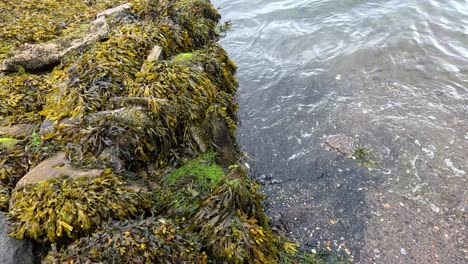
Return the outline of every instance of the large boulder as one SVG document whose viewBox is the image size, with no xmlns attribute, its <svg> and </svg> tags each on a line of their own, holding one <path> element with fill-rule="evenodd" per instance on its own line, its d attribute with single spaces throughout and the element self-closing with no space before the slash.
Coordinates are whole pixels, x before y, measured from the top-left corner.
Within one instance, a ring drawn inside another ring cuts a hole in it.
<svg viewBox="0 0 468 264">
<path fill-rule="evenodd" d="M 0 264 L 25 264 L 34 263 L 33 245 L 31 241 L 27 239 L 21 240 L 16 239 L 8 236 L 8 224 L 5 213 L 0 212 Z"/>
</svg>

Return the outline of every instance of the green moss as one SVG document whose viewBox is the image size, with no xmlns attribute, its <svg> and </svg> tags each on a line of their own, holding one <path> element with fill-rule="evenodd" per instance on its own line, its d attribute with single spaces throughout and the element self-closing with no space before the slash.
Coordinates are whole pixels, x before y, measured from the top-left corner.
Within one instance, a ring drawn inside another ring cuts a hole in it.
<svg viewBox="0 0 468 264">
<path fill-rule="evenodd" d="M 165 215 L 175 217 L 178 219 L 192 217 L 200 207 L 202 201 L 210 195 L 214 187 L 221 181 L 225 179 L 225 175 L 222 169 L 215 162 L 215 152 L 209 152 L 200 155 L 196 158 L 189 161 L 182 166 L 171 173 L 162 177 L 160 188 L 154 192 L 153 203 L 153 208 L 156 213 L 161 213 Z"/>
<path fill-rule="evenodd" d="M 193 53 L 182 53 L 180 54 L 179 54 L 173 57 L 172 60 L 174 62 L 185 62 L 189 60 L 193 57 Z"/>
<path fill-rule="evenodd" d="M 54 242 L 63 243 L 89 234 L 108 219 L 123 219 L 142 214 L 149 204 L 144 195 L 134 192 L 120 179 L 107 171 L 102 176 L 95 178 L 70 178 L 56 179 L 27 186 L 13 191 L 11 200 L 13 205 L 8 212 L 11 223 L 10 235 L 19 239 L 29 237 L 41 242 Z"/>
<path fill-rule="evenodd" d="M 166 182 L 170 185 L 174 184 L 183 176 L 189 175 L 194 176 L 195 180 L 207 183 L 209 187 L 214 187 L 225 175 L 221 167 L 215 163 L 214 159 L 216 154 L 215 152 L 206 152 L 208 153 L 201 154 L 195 159 L 188 162 L 181 167 L 177 169 L 173 172 L 166 178 Z"/>
<path fill-rule="evenodd" d="M 6 143 L 14 141 L 17 141 L 15 139 L 11 138 L 0 138 L 0 143 Z"/>
<path fill-rule="evenodd" d="M 196 235 L 181 228 L 168 219 L 151 217 L 143 219 L 109 222 L 91 236 L 88 236 L 76 241 L 67 248 L 59 252 L 50 252 L 43 263 L 120 263 L 125 264 L 162 263 L 206 263 L 206 254 L 201 251 L 201 245 L 197 239 Z"/>
</svg>

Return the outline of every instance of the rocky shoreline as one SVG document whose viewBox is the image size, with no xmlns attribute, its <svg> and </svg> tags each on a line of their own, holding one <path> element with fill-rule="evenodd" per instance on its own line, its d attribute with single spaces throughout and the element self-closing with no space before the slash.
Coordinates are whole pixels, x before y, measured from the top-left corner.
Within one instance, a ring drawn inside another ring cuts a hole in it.
<svg viewBox="0 0 468 264">
<path fill-rule="evenodd" d="M 235 65 L 217 42 L 220 36 L 219 15 L 209 1 L 199 0 L 158 1 L 144 0 L 124 1 L 109 0 L 105 1 L 23 1 L 12 8 L 0 3 L 0 14 L 9 13 L 9 18 L 0 22 L 0 60 L 2 64 L 0 76 L 0 191 L 1 263 L 291 263 L 316 263 L 314 255 L 296 254 L 297 246 L 270 226 L 262 204 L 264 197 L 257 190 L 257 184 L 249 178 L 239 162 L 240 153 L 236 145 L 235 135 L 237 106 L 234 99 L 237 86 Z"/>
</svg>

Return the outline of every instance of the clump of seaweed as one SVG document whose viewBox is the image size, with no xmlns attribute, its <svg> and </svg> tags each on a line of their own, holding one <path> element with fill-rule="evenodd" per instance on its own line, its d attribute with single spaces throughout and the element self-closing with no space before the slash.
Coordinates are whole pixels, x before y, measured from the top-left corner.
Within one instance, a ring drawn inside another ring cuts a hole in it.
<svg viewBox="0 0 468 264">
<path fill-rule="evenodd" d="M 4 76 L 0 76 L 0 96 L 1 100 L 0 109 L 0 123 L 10 124 L 39 122 L 41 118 L 37 113 L 42 110 L 42 108 L 45 103 L 45 96 L 50 91 L 50 87 L 45 76 L 36 75 L 21 73 Z"/>
<path fill-rule="evenodd" d="M 10 236 L 20 239 L 29 237 L 41 242 L 56 242 L 60 243 L 79 238 L 92 232 L 101 224 L 109 219 L 123 219 L 142 214 L 149 205 L 149 200 L 142 194 L 136 193 L 123 182 L 119 177 L 115 176 L 109 171 L 105 171 L 100 177 L 92 178 L 64 178 L 41 182 L 14 190 L 11 198 L 12 206 L 9 211 L 9 218 L 11 222 Z"/>
<path fill-rule="evenodd" d="M 51 77 L 55 80 L 45 108 L 42 113 L 49 120 L 55 121 L 66 117 L 81 118 L 86 114 L 107 109 L 110 98 L 125 95 L 127 91 L 127 85 L 131 82 L 143 63 L 148 50 L 152 48 L 152 37 L 156 34 L 154 29 L 136 24 L 129 24 L 114 30 L 111 35 L 109 40 L 105 42 L 99 42 L 84 52 L 79 52 L 66 58 L 58 69 L 54 71 Z"/>
<path fill-rule="evenodd" d="M 239 168 L 234 168 L 228 176 L 229 180 L 220 182 L 209 197 L 205 200 L 196 214 L 193 219 L 193 228 L 198 231 L 203 241 L 207 246 L 209 254 L 215 261 L 227 261 L 230 263 L 278 263 L 280 253 L 285 252 L 295 252 L 297 247 L 272 231 L 268 225 L 268 220 L 264 212 L 261 203 L 264 197 L 257 192 L 257 185 L 251 180 L 247 176 L 243 170 Z"/>
<path fill-rule="evenodd" d="M 25 151 L 24 141 L 20 141 L 12 139 L 10 139 L 15 141 L 15 144 L 9 147 L 0 144 L 0 182 L 5 185 L 9 187 L 13 187 L 16 183 L 29 169 L 28 157 Z"/>
<path fill-rule="evenodd" d="M 6 212 L 7 210 L 8 212 L 9 203 L 11 192 L 11 188 L 8 187 L 1 183 L 0 184 L 0 211 Z"/>
<path fill-rule="evenodd" d="M 48 256 L 44 259 L 43 263 L 72 263 L 76 264 L 85 263 L 120 263 L 124 264 L 163 263 L 207 263 L 207 257 L 205 253 L 201 251 L 201 246 L 195 234 L 190 233 L 176 225 L 169 219 L 150 217 L 135 220 L 115 221 L 107 223 L 100 229 L 93 234 L 76 241 L 65 249 L 59 252 L 49 252 Z"/>
<path fill-rule="evenodd" d="M 175 2 L 173 19 L 179 24 L 183 26 L 187 31 L 190 37 L 193 41 L 195 47 L 200 47 L 206 44 L 210 41 L 217 39 L 219 36 L 216 30 L 217 25 L 221 17 L 217 10 L 211 5 L 210 1 L 204 0 L 180 0 Z"/>
</svg>

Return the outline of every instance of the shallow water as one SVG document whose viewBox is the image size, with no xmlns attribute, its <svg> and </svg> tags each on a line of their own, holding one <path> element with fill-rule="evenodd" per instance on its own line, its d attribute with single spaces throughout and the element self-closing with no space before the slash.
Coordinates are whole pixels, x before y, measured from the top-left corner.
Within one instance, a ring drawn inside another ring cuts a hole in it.
<svg viewBox="0 0 468 264">
<path fill-rule="evenodd" d="M 301 0 L 241 0 L 233 1 L 217 0 L 211 2 L 220 7 L 224 20 L 232 20 L 233 27 L 221 42 L 238 65 L 240 120 L 237 139 L 254 162 L 252 175 L 276 179 L 284 184 L 291 182 L 301 183 L 290 191 L 313 190 L 308 194 L 320 204 L 336 200 L 329 206 L 359 209 L 356 205 L 366 200 L 365 194 L 358 193 L 358 189 L 365 185 L 378 186 L 386 191 L 427 206 L 437 214 L 466 215 L 468 200 L 468 0 Z M 369 151 L 374 165 L 368 168 L 325 149 L 322 145 L 324 136 L 342 134 L 355 139 L 358 145 Z M 277 194 L 285 189 L 268 186 L 264 190 L 277 201 L 295 193 Z M 331 190 L 327 187 L 343 181 L 347 188 Z M 273 209 L 282 207 L 273 201 Z M 351 201 L 341 201 L 346 197 Z"/>
</svg>

